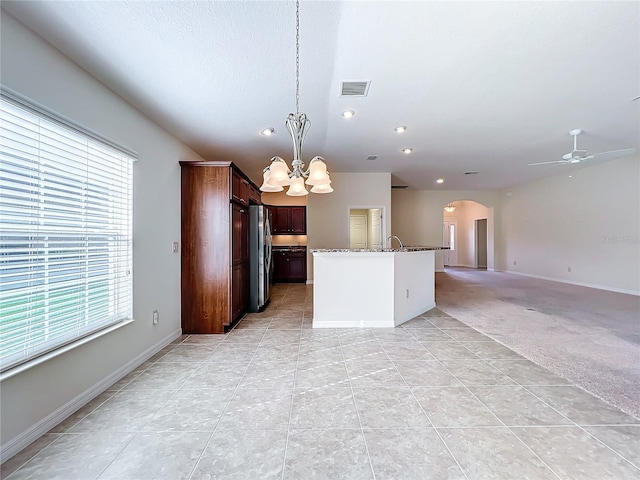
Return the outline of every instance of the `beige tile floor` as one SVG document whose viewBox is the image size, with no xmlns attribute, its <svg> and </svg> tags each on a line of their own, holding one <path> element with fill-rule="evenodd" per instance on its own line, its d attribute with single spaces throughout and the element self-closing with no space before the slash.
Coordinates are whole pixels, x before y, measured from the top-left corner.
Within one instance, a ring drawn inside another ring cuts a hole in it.
<svg viewBox="0 0 640 480">
<path fill-rule="evenodd" d="M 183 336 L 2 466 L 3 479 L 153 479 L 437 479 L 640 479 L 640 422 L 522 357 L 439 310 L 432 310 L 395 329 L 311 329 L 312 287 L 301 285 L 276 285 L 270 306 L 261 314 L 249 314 L 226 336 Z"/>
</svg>

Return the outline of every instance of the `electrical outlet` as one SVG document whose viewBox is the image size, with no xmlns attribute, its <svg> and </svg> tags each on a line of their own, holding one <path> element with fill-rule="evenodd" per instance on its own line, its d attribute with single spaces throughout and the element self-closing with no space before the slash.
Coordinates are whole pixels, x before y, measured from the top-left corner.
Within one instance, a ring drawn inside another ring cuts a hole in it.
<svg viewBox="0 0 640 480">
<path fill-rule="evenodd" d="M 513 264 L 514 266 L 518 264 L 517 263 L 514 259 Z"/>
<path fill-rule="evenodd" d="M 568 268 L 567 266 L 567 271 L 570 273 L 572 270 L 570 266 Z"/>
<path fill-rule="evenodd" d="M 156 310 L 154 310 L 153 313 L 153 325 L 158 324 L 159 320 L 159 312 Z"/>
<path fill-rule="evenodd" d="M 406 297 L 408 300 L 409 296 L 409 289 L 406 289 Z"/>
<path fill-rule="evenodd" d="M 172 245 L 172 253 L 178 253 L 179 251 L 179 242 L 173 242 Z"/>
</svg>

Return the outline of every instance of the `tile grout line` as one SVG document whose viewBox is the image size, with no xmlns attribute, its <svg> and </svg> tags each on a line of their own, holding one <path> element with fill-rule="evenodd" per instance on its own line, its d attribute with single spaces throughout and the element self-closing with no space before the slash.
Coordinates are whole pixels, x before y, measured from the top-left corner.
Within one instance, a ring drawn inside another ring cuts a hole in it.
<svg viewBox="0 0 640 480">
<path fill-rule="evenodd" d="M 373 480 L 377 479 L 376 478 L 376 474 L 374 469 L 373 464 L 369 450 L 362 422 L 355 397 L 355 394 L 351 380 L 351 374 L 350 374 L 346 364 L 346 358 L 344 354 L 342 342 L 341 342 L 339 337 L 338 339 L 343 360 L 345 361 L 345 369 L 347 373 L 347 377 L 349 385 L 351 392 L 353 405 L 357 415 L 358 421 L 360 427 L 360 431 L 364 444 Z"/>
<path fill-rule="evenodd" d="M 578 428 L 601 444 L 640 471 L 640 466 L 635 464 L 634 462 L 630 460 L 624 455 L 616 450 L 584 428 L 584 426 L 572 420 L 561 412 L 556 409 L 542 398 L 525 386 L 523 385 L 519 385 L 529 393 L 541 401 L 555 411 L 562 415 L 574 424 L 572 428 Z M 640 424 L 595 424 L 589 426 L 598 427 L 623 426 L 636 426 L 640 428 Z M 569 386 L 577 388 L 581 388 L 579 386 L 572 384 L 559 386 Z M 586 393 L 591 394 L 585 390 Z"/>
<path fill-rule="evenodd" d="M 461 473 L 464 475 L 465 479 L 470 480 L 467 474 L 460 464 L 458 460 L 451 450 L 438 430 L 432 421 L 429 415 L 424 408 L 415 395 L 412 389 L 408 384 L 406 380 L 403 375 L 399 372 L 394 361 L 390 357 L 390 360 L 398 372 L 403 381 L 408 389 L 412 397 L 416 402 L 421 410 L 424 414 L 431 425 L 431 427 L 438 437 L 451 457 L 458 467 Z M 411 336 L 417 343 L 417 339 L 411 335 Z M 423 346 L 427 352 L 431 354 L 427 349 Z M 383 349 L 385 345 L 381 344 Z"/>
<path fill-rule="evenodd" d="M 301 337 L 299 337 L 298 344 L 298 350 L 296 358 L 296 366 L 294 372 L 293 384 L 291 392 L 290 399 L 289 419 L 287 427 L 287 433 L 285 441 L 285 445 L 283 453 L 282 466 L 282 480 L 284 480 L 285 476 L 286 468 L 286 460 L 291 429 L 291 422 L 293 410 L 297 376 L 298 376 L 298 368 L 300 359 L 301 341 Z M 306 293 L 305 295 L 305 302 L 306 300 Z M 300 331 L 303 329 L 300 327 Z"/>
<path fill-rule="evenodd" d="M 217 431 L 220 424 L 240 385 L 257 351 L 257 346 L 256 349 L 253 353 L 242 374 L 239 379 L 224 408 L 221 412 L 215 427 L 211 433 L 191 471 L 187 478 L 191 479 L 195 473 L 200 463 L 205 452 L 209 446 L 213 437 Z M 224 338 L 223 341 L 219 342 L 212 354 L 223 344 Z M 229 333 L 225 334 L 225 339 L 235 328 L 235 326 Z M 204 361 L 201 363 L 209 363 Z M 192 375 L 196 372 L 194 371 Z"/>
<path fill-rule="evenodd" d="M 467 385 L 463 382 L 440 361 L 440 359 L 437 359 L 441 364 L 461 385 L 497 419 L 503 426 L 509 430 L 509 432 L 537 458 L 541 461 L 544 466 L 554 475 L 559 479 L 562 479 L 556 472 L 525 443 L 494 413 L 493 409 L 491 409 L 483 402 L 469 389 Z M 517 382 L 487 362 L 484 358 L 479 357 L 484 363 L 488 365 L 495 370 L 508 378 L 519 386 L 521 386 Z M 468 348 L 467 347 L 463 345 L 464 348 Z M 471 350 L 469 350 L 472 354 Z M 429 349 L 425 347 L 428 350 Z"/>
</svg>

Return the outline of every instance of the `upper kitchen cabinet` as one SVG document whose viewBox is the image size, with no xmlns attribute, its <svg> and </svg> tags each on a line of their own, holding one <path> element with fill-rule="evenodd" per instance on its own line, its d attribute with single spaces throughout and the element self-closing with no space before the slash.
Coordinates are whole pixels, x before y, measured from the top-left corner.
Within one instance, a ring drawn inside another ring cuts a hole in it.
<svg viewBox="0 0 640 480">
<path fill-rule="evenodd" d="M 232 174 L 232 199 L 244 205 L 248 205 L 251 191 L 251 187 L 249 182 L 235 169 L 233 169 Z"/>
<path fill-rule="evenodd" d="M 306 235 L 306 207 L 302 206 L 275 206 L 270 208 L 272 215 L 272 234 L 279 235 L 279 234 L 290 235 Z"/>
</svg>

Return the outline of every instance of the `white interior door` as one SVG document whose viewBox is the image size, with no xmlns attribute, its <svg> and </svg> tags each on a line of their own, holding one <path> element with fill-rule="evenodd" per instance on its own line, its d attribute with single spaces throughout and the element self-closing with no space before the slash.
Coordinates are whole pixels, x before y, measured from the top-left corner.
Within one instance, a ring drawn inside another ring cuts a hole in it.
<svg viewBox="0 0 640 480">
<path fill-rule="evenodd" d="M 449 250 L 444 250 L 443 259 L 444 257 L 444 266 L 457 266 L 457 221 L 453 221 L 445 221 L 443 225 L 443 246 L 449 247 Z"/>
<path fill-rule="evenodd" d="M 364 215 L 350 215 L 350 248 L 355 249 L 363 249 L 367 248 L 367 217 Z"/>
<path fill-rule="evenodd" d="M 371 238 L 370 239 L 371 248 L 378 249 L 383 248 L 382 231 L 382 209 L 373 209 L 372 212 Z"/>
</svg>

